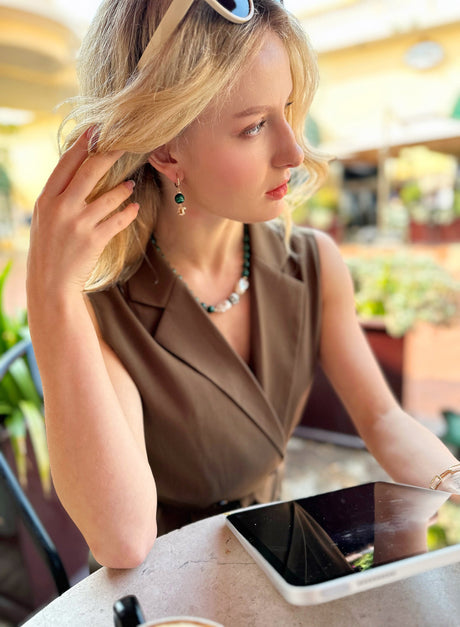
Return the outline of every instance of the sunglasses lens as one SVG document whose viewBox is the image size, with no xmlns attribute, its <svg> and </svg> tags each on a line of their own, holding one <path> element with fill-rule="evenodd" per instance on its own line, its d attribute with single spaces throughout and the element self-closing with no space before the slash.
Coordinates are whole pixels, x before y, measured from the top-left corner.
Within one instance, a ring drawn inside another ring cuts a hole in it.
<svg viewBox="0 0 460 627">
<path fill-rule="evenodd" d="M 249 0 L 219 0 L 219 4 L 228 11 L 234 15 L 243 18 L 248 17 L 250 13 L 251 9 Z"/>
</svg>

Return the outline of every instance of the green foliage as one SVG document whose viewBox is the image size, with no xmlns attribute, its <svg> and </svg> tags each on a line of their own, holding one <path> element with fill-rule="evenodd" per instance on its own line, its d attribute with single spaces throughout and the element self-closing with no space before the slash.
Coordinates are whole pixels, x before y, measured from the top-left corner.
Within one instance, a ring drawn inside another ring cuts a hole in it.
<svg viewBox="0 0 460 627">
<path fill-rule="evenodd" d="M 455 501 L 451 501 L 446 502 L 439 511 L 437 519 L 435 523 L 432 527 L 434 529 L 428 537 L 429 539 L 429 547 L 443 548 L 443 546 L 450 545 L 460 542 L 460 521 L 458 513 L 458 505 Z"/>
<path fill-rule="evenodd" d="M 353 569 L 359 571 L 367 570 L 373 567 L 374 563 L 374 555 L 373 550 L 365 553 L 355 560 L 351 562 Z"/>
<path fill-rule="evenodd" d="M 427 544 L 430 551 L 443 548 L 448 546 L 447 538 L 446 533 L 444 527 L 438 524 L 433 524 L 428 528 L 427 535 Z"/>
<path fill-rule="evenodd" d="M 460 285 L 449 273 L 430 258 L 410 255 L 401 253 L 389 256 L 378 256 L 371 258 L 352 258 L 346 261 L 354 283 L 356 308 L 358 315 L 364 319 L 379 317 L 385 322 L 389 335 L 402 336 L 420 320 L 437 325 L 447 324 L 459 313 Z"/>
<path fill-rule="evenodd" d="M 454 195 L 454 199 L 453 210 L 455 218 L 459 218 L 460 216 L 460 188 L 459 190 L 455 190 Z"/>
<path fill-rule="evenodd" d="M 311 197 L 298 204 L 292 214 L 293 221 L 297 224 L 302 225 L 308 225 L 318 229 L 327 230 L 332 224 L 338 213 L 339 194 L 338 189 L 331 186 L 324 186 Z"/>
<path fill-rule="evenodd" d="M 405 205 L 410 205 L 414 203 L 419 202 L 422 198 L 422 193 L 418 183 L 412 181 L 407 183 L 401 188 L 400 192 L 400 196 L 402 200 Z"/>
<path fill-rule="evenodd" d="M 19 481 L 23 486 L 27 485 L 28 456 L 27 445 L 27 432 L 29 434 L 36 460 L 43 489 L 46 494 L 50 492 L 50 474 L 49 459 L 46 441 L 42 402 L 34 384 L 26 357 L 16 359 L 0 382 L 0 420 L 9 436 L 15 457 Z M 4 309 L 3 298 L 5 283 L 11 269 L 12 262 L 8 262 L 0 275 L 0 356 L 21 341 L 29 337 L 26 312 L 21 310 L 16 316 L 9 316 Z"/>
</svg>

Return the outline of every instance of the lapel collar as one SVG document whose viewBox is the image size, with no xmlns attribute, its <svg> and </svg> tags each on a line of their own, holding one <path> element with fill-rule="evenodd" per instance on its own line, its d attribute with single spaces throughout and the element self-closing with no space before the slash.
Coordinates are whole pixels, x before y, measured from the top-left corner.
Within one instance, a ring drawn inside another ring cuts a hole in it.
<svg viewBox="0 0 460 627">
<path fill-rule="evenodd" d="M 302 319 L 301 283 L 281 271 L 287 260 L 287 255 L 279 235 L 263 224 L 250 226 L 251 244 L 251 310 L 252 342 L 251 349 L 256 376 L 233 350 L 183 283 L 171 270 L 164 258 L 150 244 L 144 261 L 139 270 L 128 283 L 127 289 L 129 300 L 164 310 L 154 334 L 155 340 L 168 351 L 210 380 L 256 423 L 282 458 L 287 437 L 279 417 L 284 415 L 288 399 Z M 287 356 L 280 364 L 279 356 Z"/>
</svg>

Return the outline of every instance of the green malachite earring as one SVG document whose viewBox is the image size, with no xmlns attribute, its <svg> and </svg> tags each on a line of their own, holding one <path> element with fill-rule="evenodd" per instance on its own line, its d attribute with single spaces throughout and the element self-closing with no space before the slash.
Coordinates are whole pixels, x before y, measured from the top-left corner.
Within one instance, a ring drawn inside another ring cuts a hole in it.
<svg viewBox="0 0 460 627">
<path fill-rule="evenodd" d="M 187 208 L 186 208 L 184 204 L 185 200 L 185 195 L 181 192 L 180 187 L 180 180 L 181 179 L 177 178 L 175 185 L 177 192 L 174 199 L 177 205 L 178 205 L 177 210 L 177 214 L 180 216 L 184 216 L 186 213 Z"/>
</svg>

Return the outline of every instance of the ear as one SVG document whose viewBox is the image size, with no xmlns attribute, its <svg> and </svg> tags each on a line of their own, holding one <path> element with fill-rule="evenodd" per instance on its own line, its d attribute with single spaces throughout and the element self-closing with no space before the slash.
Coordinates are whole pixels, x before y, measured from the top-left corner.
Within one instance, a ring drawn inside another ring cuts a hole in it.
<svg viewBox="0 0 460 627">
<path fill-rule="evenodd" d="M 180 175 L 178 172 L 178 164 L 176 159 L 171 154 L 169 145 L 167 144 L 161 146 L 150 153 L 148 159 L 149 163 L 158 171 L 164 175 L 174 183 Z"/>
</svg>

